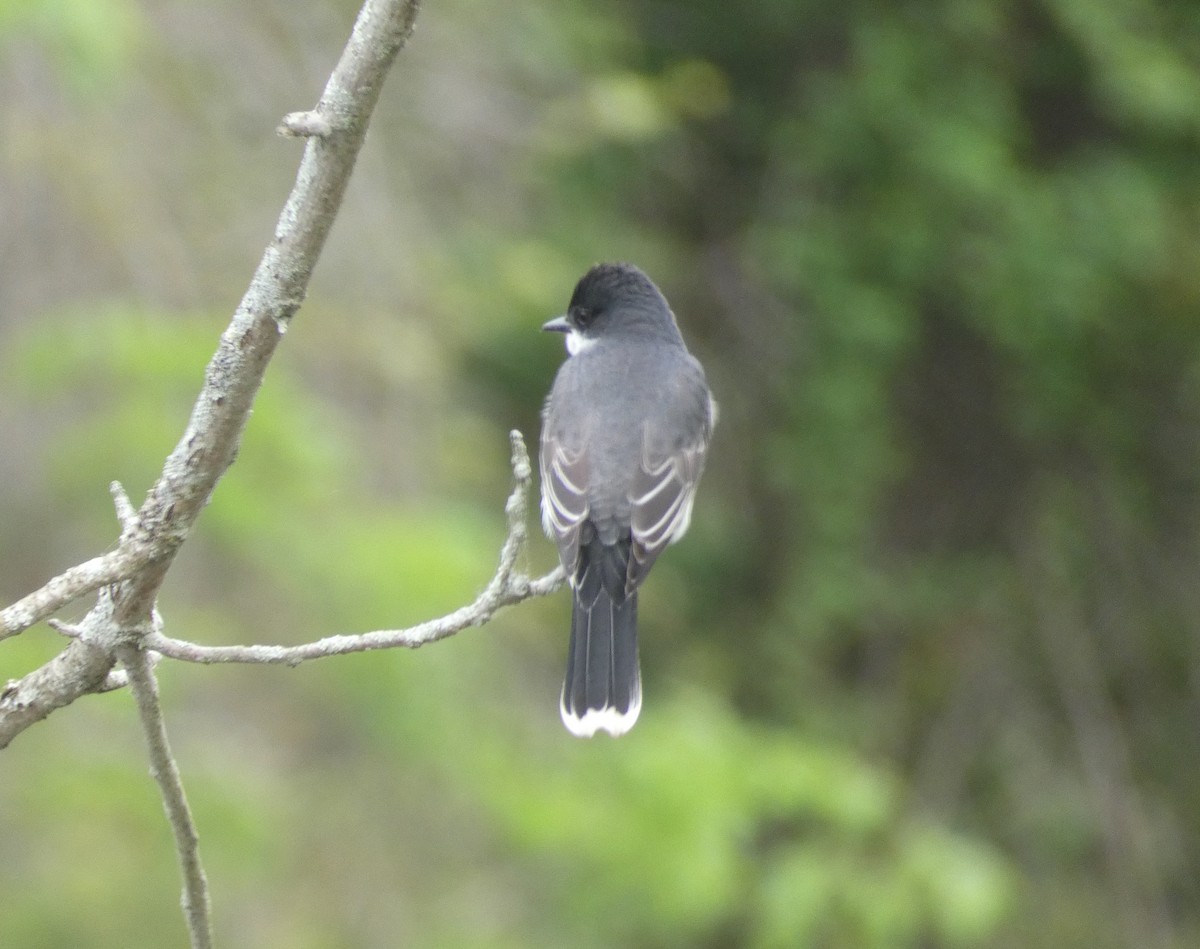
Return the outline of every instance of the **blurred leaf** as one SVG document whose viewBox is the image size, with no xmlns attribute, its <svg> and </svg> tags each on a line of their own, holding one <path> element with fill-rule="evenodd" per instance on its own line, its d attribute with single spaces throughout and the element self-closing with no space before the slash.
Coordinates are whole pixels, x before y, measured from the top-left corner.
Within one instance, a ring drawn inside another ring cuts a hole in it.
<svg viewBox="0 0 1200 949">
<path fill-rule="evenodd" d="M 20 37 L 22 33 L 46 45 L 53 54 L 61 76 L 74 93 L 81 96 L 95 96 L 126 74 L 132 58 L 142 45 L 146 27 L 141 10 L 129 0 L 0 0 L 0 28 L 8 38 Z"/>
</svg>

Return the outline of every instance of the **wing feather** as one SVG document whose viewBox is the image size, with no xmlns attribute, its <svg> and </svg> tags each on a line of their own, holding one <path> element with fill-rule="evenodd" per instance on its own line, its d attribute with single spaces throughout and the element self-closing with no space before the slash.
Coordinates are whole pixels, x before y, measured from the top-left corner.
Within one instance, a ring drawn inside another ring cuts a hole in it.
<svg viewBox="0 0 1200 949">
<path fill-rule="evenodd" d="M 683 537 L 689 526 L 696 489 L 703 470 L 711 424 L 711 411 L 693 441 L 670 453 L 655 448 L 649 427 L 644 436 L 642 459 L 630 493 L 632 537 L 634 541 L 626 588 L 632 591 L 642 582 L 655 560 L 667 546 Z"/>
<path fill-rule="evenodd" d="M 589 513 L 587 490 L 588 465 L 585 451 L 572 452 L 546 431 L 550 426 L 544 426 L 540 455 L 541 507 L 543 530 L 559 547 L 560 559 L 573 586 L 578 563 L 580 530 Z"/>
</svg>

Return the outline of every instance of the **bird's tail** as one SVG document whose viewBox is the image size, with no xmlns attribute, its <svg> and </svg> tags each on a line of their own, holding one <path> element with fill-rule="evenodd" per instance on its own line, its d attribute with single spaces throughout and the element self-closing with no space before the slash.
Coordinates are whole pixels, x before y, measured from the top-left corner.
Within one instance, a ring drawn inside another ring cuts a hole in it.
<svg viewBox="0 0 1200 949">
<path fill-rule="evenodd" d="M 636 722 L 641 706 L 641 689 L 637 637 L 637 591 L 625 594 L 625 566 L 628 556 L 627 544 L 604 548 L 597 544 L 584 547 L 575 586 L 567 667 L 560 703 L 561 716 L 568 730 L 579 737 L 592 737 L 599 729 L 616 736 L 627 732 Z"/>
</svg>

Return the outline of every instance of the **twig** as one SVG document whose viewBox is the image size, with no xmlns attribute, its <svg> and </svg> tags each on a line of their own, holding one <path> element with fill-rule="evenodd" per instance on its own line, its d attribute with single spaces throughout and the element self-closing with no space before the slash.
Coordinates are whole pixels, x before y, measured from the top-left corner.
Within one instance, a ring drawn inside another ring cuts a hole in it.
<svg viewBox="0 0 1200 949">
<path fill-rule="evenodd" d="M 136 541 L 72 567 L 0 612 L 0 640 L 6 639 L 29 628 L 78 598 L 94 592 L 99 588 L 125 580 L 143 568 L 153 555 L 153 548 Z"/>
<path fill-rule="evenodd" d="M 148 656 L 135 643 L 119 647 L 117 651 L 136 701 L 146 741 L 153 777 L 158 785 L 166 813 L 174 835 L 183 883 L 181 901 L 193 949 L 212 949 L 212 937 L 208 885 L 199 854 L 198 837 L 177 766 L 172 753 L 162 714 L 156 678 Z"/>
<path fill-rule="evenodd" d="M 110 485 L 110 493 L 113 500 L 118 521 L 122 529 L 122 536 L 132 534 L 138 525 L 137 514 L 125 490 L 119 481 L 112 481 Z"/>
<path fill-rule="evenodd" d="M 49 627 L 62 635 L 72 639 L 81 639 L 84 635 L 84 628 L 80 625 L 67 623 L 50 617 L 46 622 Z"/>
<path fill-rule="evenodd" d="M 162 551 L 154 539 L 140 534 L 138 516 L 121 484 L 115 481 L 109 485 L 121 530 L 121 542 L 117 549 L 68 569 L 43 586 L 0 612 L 0 641 L 13 636 L 36 624 L 71 602 L 96 590 L 127 579 L 142 569 Z"/>
<path fill-rule="evenodd" d="M 307 660 L 387 648 L 415 648 L 450 636 L 470 627 L 484 625 L 500 609 L 532 597 L 548 595 L 561 587 L 564 579 L 561 567 L 534 581 L 515 570 L 527 542 L 527 503 L 532 477 L 528 455 L 521 433 L 515 430 L 510 433 L 514 486 L 505 506 L 508 522 L 508 533 L 501 550 L 497 571 L 487 586 L 472 603 L 440 618 L 427 621 L 406 629 L 376 631 L 351 635 L 335 635 L 297 646 L 252 645 L 205 646 L 165 636 L 156 629 L 145 639 L 145 646 L 167 657 L 195 663 L 244 663 L 297 665 Z"/>
<path fill-rule="evenodd" d="M 535 597 L 548 595 L 561 588 L 564 578 L 561 567 L 536 580 L 516 576 L 498 591 L 490 587 L 472 603 L 440 618 L 427 621 L 405 629 L 373 631 L 359 634 L 335 635 L 301 645 L 285 646 L 259 644 L 249 645 L 206 646 L 153 633 L 146 641 L 146 647 L 176 660 L 206 664 L 226 663 L 298 665 L 307 660 L 389 648 L 416 648 L 453 635 L 465 629 L 486 624 L 499 609 Z"/>
</svg>

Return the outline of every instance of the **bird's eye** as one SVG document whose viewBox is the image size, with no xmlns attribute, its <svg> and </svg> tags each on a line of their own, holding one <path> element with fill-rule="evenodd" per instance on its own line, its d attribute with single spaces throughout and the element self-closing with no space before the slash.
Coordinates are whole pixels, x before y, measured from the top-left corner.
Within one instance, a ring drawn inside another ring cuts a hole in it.
<svg viewBox="0 0 1200 949">
<path fill-rule="evenodd" d="M 574 321 L 579 329 L 586 329 L 593 320 L 595 315 L 593 311 L 587 307 L 577 306 L 573 313 Z"/>
</svg>

